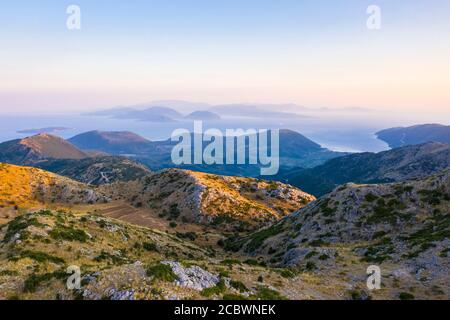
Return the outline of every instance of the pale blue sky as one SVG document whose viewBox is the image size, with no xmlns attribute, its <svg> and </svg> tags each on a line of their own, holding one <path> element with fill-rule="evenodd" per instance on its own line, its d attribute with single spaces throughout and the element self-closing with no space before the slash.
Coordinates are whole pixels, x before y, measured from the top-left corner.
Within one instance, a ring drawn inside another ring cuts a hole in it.
<svg viewBox="0 0 450 320">
<path fill-rule="evenodd" d="M 310 106 L 356 106 L 386 109 L 410 109 L 431 112 L 448 112 L 450 98 L 450 1 L 444 0 L 349 0 L 345 1 L 327 0 L 165 0 L 155 1 L 93 0 L 71 1 L 45 0 L 13 0 L 0 3 L 0 109 L 11 108 L 15 110 L 64 110 L 83 109 L 164 99 L 182 99 L 214 103 L 243 102 L 292 102 Z M 82 14 L 82 31 L 66 30 L 66 9 L 69 4 L 79 4 Z M 366 27 L 366 9 L 372 3 L 382 8 L 382 30 L 370 32 Z"/>
</svg>

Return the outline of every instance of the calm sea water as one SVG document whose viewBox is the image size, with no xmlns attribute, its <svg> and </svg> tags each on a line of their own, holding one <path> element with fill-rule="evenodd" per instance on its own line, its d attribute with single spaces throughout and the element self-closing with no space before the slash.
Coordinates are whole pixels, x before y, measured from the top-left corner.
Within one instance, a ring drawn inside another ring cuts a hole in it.
<svg viewBox="0 0 450 320">
<path fill-rule="evenodd" d="M 242 128 L 243 129 L 290 129 L 301 133 L 325 147 L 337 151 L 361 152 L 365 151 L 376 152 L 389 149 L 387 145 L 375 137 L 374 133 L 390 126 L 372 124 L 368 121 L 363 121 L 356 119 L 350 119 L 342 117 L 312 117 L 303 119 L 271 121 L 267 119 L 226 119 L 214 122 L 204 122 L 204 128 L 217 128 L 221 130 Z M 115 119 L 103 117 L 84 116 L 77 114 L 66 114 L 62 115 L 0 115 L 0 141 L 6 141 L 19 138 L 24 138 L 28 134 L 21 134 L 17 131 L 48 127 L 67 127 L 71 129 L 64 131 L 60 131 L 56 134 L 66 139 L 89 130 L 119 131 L 131 131 L 141 135 L 150 140 L 161 140 L 169 138 L 173 130 L 180 128 L 193 129 L 193 121 L 181 121 L 169 123 L 158 123 L 129 120 Z"/>
</svg>

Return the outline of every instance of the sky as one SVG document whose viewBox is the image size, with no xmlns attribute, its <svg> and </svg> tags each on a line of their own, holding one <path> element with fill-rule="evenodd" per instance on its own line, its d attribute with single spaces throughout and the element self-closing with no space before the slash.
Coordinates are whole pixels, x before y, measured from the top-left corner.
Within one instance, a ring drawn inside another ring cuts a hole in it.
<svg viewBox="0 0 450 320">
<path fill-rule="evenodd" d="M 0 2 L 0 112 L 40 112 L 89 110 L 120 105 L 131 105 L 153 100 L 176 99 L 216 104 L 246 102 L 275 103 L 295 103 L 310 107 L 365 107 L 385 112 L 414 113 L 440 116 L 450 114 L 450 1 L 444 0 L 224 0 L 71 0 L 5 0 Z M 67 30 L 67 6 L 77 4 L 81 10 L 81 30 Z M 366 11 L 369 5 L 378 5 L 381 10 L 381 30 L 368 30 L 366 23 L 369 16 Z"/>
</svg>

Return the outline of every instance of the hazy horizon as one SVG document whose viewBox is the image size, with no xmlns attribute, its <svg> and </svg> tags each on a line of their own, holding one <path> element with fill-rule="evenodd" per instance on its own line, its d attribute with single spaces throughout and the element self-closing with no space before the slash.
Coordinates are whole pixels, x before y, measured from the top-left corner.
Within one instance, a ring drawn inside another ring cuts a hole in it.
<svg viewBox="0 0 450 320">
<path fill-rule="evenodd" d="M 448 121 L 450 98 L 450 23 L 448 17 L 449 1 L 366 1 L 349 0 L 344 3 L 290 0 L 278 1 L 253 0 L 243 1 L 230 0 L 206 1 L 76 1 L 81 10 L 81 30 L 70 31 L 66 27 L 68 1 L 32 1 L 20 0 L 2 4 L 0 15 L 0 37 L 3 49 L 0 53 L 0 108 L 2 112 L 29 112 L 33 113 L 78 112 L 164 99 L 196 101 L 218 104 L 250 102 L 261 103 L 293 103 L 313 108 L 336 108 L 359 107 L 372 109 L 383 114 L 407 113 L 419 120 L 423 116 L 427 122 Z M 379 5 L 381 12 L 381 30 L 369 30 L 366 25 L 368 17 L 366 10 L 370 4 Z"/>
</svg>

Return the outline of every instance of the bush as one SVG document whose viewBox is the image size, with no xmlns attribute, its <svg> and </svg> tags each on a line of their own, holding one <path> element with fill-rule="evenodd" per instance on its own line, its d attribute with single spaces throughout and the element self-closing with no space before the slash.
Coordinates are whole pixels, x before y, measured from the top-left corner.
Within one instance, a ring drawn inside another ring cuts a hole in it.
<svg viewBox="0 0 450 320">
<path fill-rule="evenodd" d="M 371 193 L 369 193 L 365 196 L 365 200 L 368 202 L 373 202 L 379 198 L 375 195 Z"/>
<path fill-rule="evenodd" d="M 85 231 L 69 227 L 63 226 L 56 226 L 49 234 L 53 239 L 57 240 L 76 241 L 85 243 L 89 238 Z"/>
<path fill-rule="evenodd" d="M 315 263 L 311 262 L 307 262 L 306 266 L 306 270 L 308 271 L 312 271 L 316 269 L 317 267 Z"/>
<path fill-rule="evenodd" d="M 4 237 L 3 242 L 8 242 L 12 239 L 15 234 L 19 233 L 24 230 L 30 226 L 43 227 L 43 224 L 39 223 L 37 219 L 33 217 L 34 218 L 27 219 L 27 216 L 20 216 L 8 223 L 8 228 Z"/>
<path fill-rule="evenodd" d="M 169 282 L 173 282 L 178 279 L 177 278 L 177 277 L 170 266 L 168 265 L 163 264 L 159 263 L 161 264 L 150 266 L 147 270 L 147 276 L 151 277 L 155 280 L 159 280 Z"/>
<path fill-rule="evenodd" d="M 286 278 L 293 278 L 297 275 L 296 274 L 294 271 L 287 269 L 281 269 L 279 270 L 276 271 L 283 277 Z"/>
<path fill-rule="evenodd" d="M 246 264 L 252 266 L 259 266 L 260 264 L 260 262 L 254 259 L 248 259 L 243 262 Z"/>
<path fill-rule="evenodd" d="M 177 232 L 176 235 L 178 238 L 183 239 L 187 239 L 193 241 L 195 241 L 197 238 L 197 234 L 194 232 L 187 232 L 185 233 Z"/>
<path fill-rule="evenodd" d="M 224 296 L 223 294 L 222 300 L 229 301 L 235 301 L 244 300 L 248 300 L 247 298 L 241 295 L 235 294 L 225 294 Z"/>
<path fill-rule="evenodd" d="M 235 289 L 241 292 L 247 292 L 248 290 L 248 289 L 243 283 L 239 281 L 235 281 L 231 280 L 230 282 L 230 286 Z"/>
<path fill-rule="evenodd" d="M 227 265 L 229 266 L 237 264 L 237 265 L 241 265 L 241 261 L 236 259 L 226 259 L 222 261 L 221 264 Z"/>
<path fill-rule="evenodd" d="M 399 295 L 399 299 L 402 300 L 413 300 L 415 299 L 414 295 L 411 294 L 406 292 L 401 292 Z"/>
<path fill-rule="evenodd" d="M 61 271 L 56 271 L 52 273 L 41 274 L 43 275 L 32 274 L 25 280 L 24 285 L 24 292 L 26 292 L 30 293 L 35 292 L 38 286 L 43 282 L 47 282 L 55 278 L 58 279 L 63 279 L 68 276 L 65 272 Z"/>
<path fill-rule="evenodd" d="M 20 259 L 29 258 L 38 262 L 44 263 L 45 262 L 51 262 L 57 264 L 61 264 L 65 263 L 65 260 L 59 257 L 53 256 L 50 255 L 44 252 L 27 250 L 21 252 L 17 255 L 9 258 L 11 261 L 16 261 Z"/>
<path fill-rule="evenodd" d="M 276 291 L 263 286 L 259 286 L 258 289 L 257 294 L 253 297 L 256 298 L 258 300 L 270 301 L 277 300 L 287 300 L 287 298 L 283 296 L 278 292 Z"/>
<path fill-rule="evenodd" d="M 221 279 L 217 285 L 213 287 L 204 289 L 201 291 L 201 295 L 208 298 L 214 295 L 218 295 L 223 293 L 226 291 L 226 287 L 225 283 L 223 279 Z"/>
<path fill-rule="evenodd" d="M 265 229 L 258 232 L 253 235 L 252 236 L 251 240 L 247 246 L 246 251 L 248 252 L 252 252 L 259 248 L 266 240 L 272 237 L 277 235 L 283 231 L 283 227 L 282 224 L 278 224 Z"/>
<path fill-rule="evenodd" d="M 157 247 L 155 243 L 145 242 L 147 243 L 143 243 L 142 247 L 147 251 L 159 252 Z"/>
<path fill-rule="evenodd" d="M 330 258 L 327 254 L 323 254 L 317 259 L 324 261 L 329 259 Z"/>
</svg>

